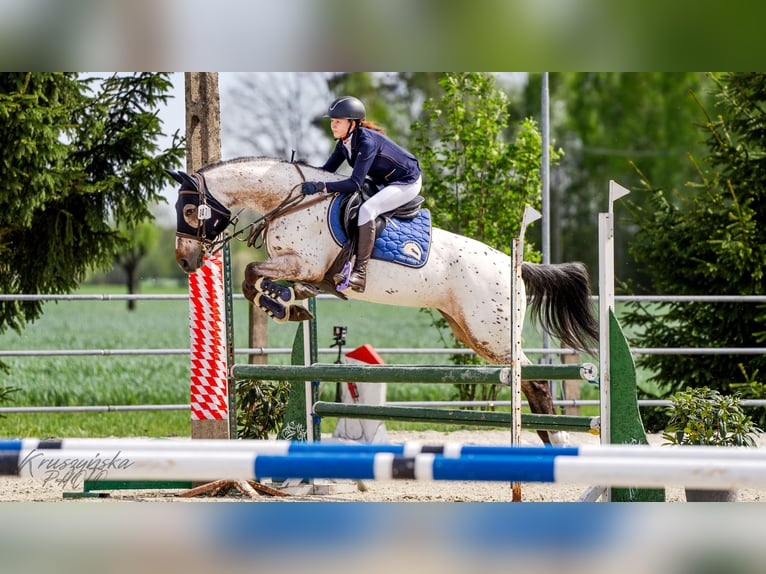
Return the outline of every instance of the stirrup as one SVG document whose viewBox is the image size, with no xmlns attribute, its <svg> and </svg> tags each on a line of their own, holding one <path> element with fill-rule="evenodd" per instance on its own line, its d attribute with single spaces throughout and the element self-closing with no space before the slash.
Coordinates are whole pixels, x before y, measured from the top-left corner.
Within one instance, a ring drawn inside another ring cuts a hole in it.
<svg viewBox="0 0 766 574">
<path fill-rule="evenodd" d="M 347 262 L 343 267 L 341 272 L 334 275 L 333 280 L 336 286 L 336 291 L 342 291 L 348 288 L 349 284 L 349 280 L 351 273 L 352 266 L 350 262 Z"/>
</svg>

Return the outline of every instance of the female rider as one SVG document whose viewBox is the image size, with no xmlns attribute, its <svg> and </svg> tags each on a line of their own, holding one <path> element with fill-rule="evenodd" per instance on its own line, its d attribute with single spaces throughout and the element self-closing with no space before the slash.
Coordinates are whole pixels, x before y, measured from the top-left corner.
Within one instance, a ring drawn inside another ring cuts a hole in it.
<svg viewBox="0 0 766 574">
<path fill-rule="evenodd" d="M 352 289 L 361 293 L 365 290 L 367 265 L 374 247 L 376 227 L 375 220 L 380 215 L 408 203 L 419 194 L 422 186 L 421 172 L 418 160 L 409 152 L 392 141 L 379 126 L 365 119 L 366 114 L 364 104 L 356 97 L 344 96 L 333 101 L 328 110 L 333 135 L 337 140 L 334 150 L 321 169 L 334 173 L 346 160 L 352 168 L 351 176 L 339 181 L 317 182 L 304 182 L 302 191 L 309 194 L 324 191 L 331 193 L 352 193 L 362 188 L 365 179 L 370 179 L 378 190 L 360 206 L 358 217 L 359 232 L 354 266 L 348 281 Z M 341 283 L 345 278 L 336 274 L 336 283 Z"/>
</svg>

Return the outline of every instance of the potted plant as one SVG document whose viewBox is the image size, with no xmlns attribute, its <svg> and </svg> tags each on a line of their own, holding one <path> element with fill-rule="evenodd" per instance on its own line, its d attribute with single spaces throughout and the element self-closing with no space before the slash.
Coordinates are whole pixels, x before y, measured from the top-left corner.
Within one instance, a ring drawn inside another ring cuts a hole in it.
<svg viewBox="0 0 766 574">
<path fill-rule="evenodd" d="M 676 393 L 671 397 L 672 405 L 668 411 L 670 418 L 663 436 L 665 444 L 680 445 L 744 446 L 756 446 L 756 436 L 761 430 L 743 410 L 738 395 L 728 396 L 706 387 L 685 389 Z M 719 501 L 724 502 L 737 501 L 737 490 L 708 490 L 686 488 L 686 501 Z"/>
</svg>

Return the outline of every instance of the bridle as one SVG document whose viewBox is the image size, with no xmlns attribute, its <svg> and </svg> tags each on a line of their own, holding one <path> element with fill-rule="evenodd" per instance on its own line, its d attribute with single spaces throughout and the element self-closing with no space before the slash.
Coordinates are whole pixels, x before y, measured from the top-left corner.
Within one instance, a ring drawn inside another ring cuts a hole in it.
<svg viewBox="0 0 766 574">
<path fill-rule="evenodd" d="M 289 194 L 278 206 L 242 228 L 236 230 L 239 212 L 232 218 L 230 210 L 217 201 L 209 191 L 203 174 L 196 172 L 190 175 L 182 174 L 190 187 L 182 188 L 178 193 L 180 202 L 182 196 L 191 195 L 197 197 L 197 218 L 200 224 L 195 228 L 186 222 L 183 213 L 183 207 L 186 203 L 175 205 L 178 217 L 176 236 L 198 241 L 202 246 L 202 255 L 214 254 L 221 250 L 225 244 L 247 232 L 246 242 L 249 247 L 259 247 L 263 245 L 263 238 L 271 222 L 275 219 L 309 207 L 324 200 L 326 196 L 309 196 L 298 191 L 302 183 L 307 181 L 298 163 L 290 162 L 297 169 L 302 181 L 291 189 Z M 235 229 L 232 233 L 223 235 L 224 230 L 230 225 L 234 225 Z"/>
<path fill-rule="evenodd" d="M 176 236 L 195 240 L 201 243 L 204 253 L 214 253 L 221 249 L 228 240 L 228 237 L 220 237 L 225 229 L 232 222 L 231 211 L 220 203 L 209 193 L 204 177 L 198 173 L 194 173 L 189 176 L 188 183 L 192 188 L 182 188 L 178 193 L 178 202 L 176 206 L 177 214 L 177 225 Z M 196 196 L 197 218 L 199 224 L 195 227 L 186 222 L 183 211 L 184 207 L 190 202 L 182 202 L 182 198 L 189 195 Z"/>
</svg>

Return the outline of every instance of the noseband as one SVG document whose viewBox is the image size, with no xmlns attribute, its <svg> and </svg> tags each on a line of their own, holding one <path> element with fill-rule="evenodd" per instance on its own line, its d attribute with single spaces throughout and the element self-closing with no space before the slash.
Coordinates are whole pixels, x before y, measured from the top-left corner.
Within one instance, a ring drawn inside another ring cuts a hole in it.
<svg viewBox="0 0 766 574">
<path fill-rule="evenodd" d="M 195 239 L 201 243 L 205 252 L 214 252 L 227 241 L 225 240 L 216 241 L 216 239 L 231 222 L 231 211 L 220 203 L 210 194 L 203 176 L 198 172 L 190 175 L 185 187 L 178 192 L 178 200 L 176 204 L 177 220 L 176 237 Z M 190 203 L 196 205 L 198 224 L 196 228 L 188 223 L 184 216 L 184 206 Z M 192 196 L 197 201 L 182 201 L 183 196 Z"/>
</svg>

